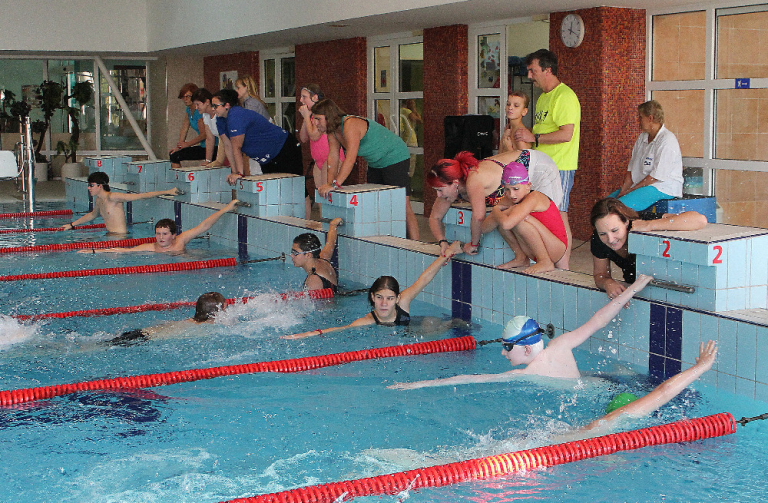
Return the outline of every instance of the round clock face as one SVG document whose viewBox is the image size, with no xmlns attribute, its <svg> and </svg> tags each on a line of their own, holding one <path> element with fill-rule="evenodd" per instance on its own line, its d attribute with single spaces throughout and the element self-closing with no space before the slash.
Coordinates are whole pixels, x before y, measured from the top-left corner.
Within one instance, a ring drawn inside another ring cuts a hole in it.
<svg viewBox="0 0 768 503">
<path fill-rule="evenodd" d="M 577 47 L 582 43 L 584 36 L 584 23 L 581 17 L 577 14 L 569 14 L 563 18 L 561 25 L 561 39 L 566 47 Z"/>
</svg>

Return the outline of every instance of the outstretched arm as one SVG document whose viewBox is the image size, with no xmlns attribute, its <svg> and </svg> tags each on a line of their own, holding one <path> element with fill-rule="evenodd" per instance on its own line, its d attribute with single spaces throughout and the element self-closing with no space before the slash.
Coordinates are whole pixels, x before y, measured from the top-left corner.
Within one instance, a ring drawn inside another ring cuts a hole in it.
<svg viewBox="0 0 768 503">
<path fill-rule="evenodd" d="M 447 378 L 421 381 L 406 383 L 398 383 L 388 386 L 389 389 L 408 390 L 421 388 L 480 383 L 499 382 L 507 382 L 515 379 L 521 370 L 512 370 L 507 372 L 496 374 L 462 375 Z"/>
<path fill-rule="evenodd" d="M 337 236 L 337 227 L 343 224 L 343 220 L 340 218 L 335 218 L 330 222 L 325 244 L 323 248 L 320 253 L 320 258 L 321 258 L 329 262 L 332 257 L 336 246 Z"/>
<path fill-rule="evenodd" d="M 550 342 L 548 348 L 563 345 L 559 350 L 572 349 L 579 346 L 598 330 L 603 328 L 620 312 L 622 308 L 635 294 L 639 292 L 652 280 L 652 276 L 640 275 L 635 282 L 624 290 L 621 294 L 595 313 L 584 325 L 570 332 L 564 334 L 556 338 Z"/>
<path fill-rule="evenodd" d="M 94 209 L 90 212 L 69 223 L 64 224 L 59 227 L 65 230 L 69 230 L 77 226 L 93 220 L 99 215 L 98 205 L 94 205 Z"/>
<path fill-rule="evenodd" d="M 410 303 L 432 280 L 440 269 L 443 266 L 455 255 L 462 253 L 461 243 L 458 241 L 454 241 L 444 254 L 440 255 L 419 277 L 414 284 L 402 291 L 400 297 L 398 304 L 403 310 L 408 311 Z"/>
<path fill-rule="evenodd" d="M 348 325 L 335 327 L 331 327 L 323 329 L 318 329 L 302 333 L 283 336 L 279 338 L 286 339 L 299 339 L 314 336 L 321 335 L 325 333 L 338 331 L 357 326 L 362 326 L 374 324 L 375 322 L 370 313 L 365 316 L 354 321 Z"/>
<path fill-rule="evenodd" d="M 191 240 L 207 231 L 227 212 L 231 211 L 239 201 L 235 198 L 223 208 L 219 210 L 205 219 L 198 225 L 191 229 L 183 232 L 177 236 L 177 243 L 179 241 L 185 245 Z"/>
<path fill-rule="evenodd" d="M 155 243 L 145 243 L 135 247 L 129 248 L 121 247 L 117 247 L 97 249 L 80 249 L 77 253 L 85 254 L 106 253 L 122 253 L 137 252 L 154 251 Z"/>
<path fill-rule="evenodd" d="M 119 202 L 127 202 L 151 198 L 163 195 L 178 195 L 178 188 L 174 187 L 175 188 L 159 191 L 154 191 L 142 193 L 114 193 L 110 196 L 112 200 Z"/>
<path fill-rule="evenodd" d="M 688 211 L 678 214 L 664 214 L 661 219 L 651 220 L 632 220 L 632 230 L 641 231 L 673 231 L 678 230 L 683 231 L 698 230 L 706 226 L 707 221 L 705 216 L 695 211 Z"/>
<path fill-rule="evenodd" d="M 642 417 L 648 415 L 667 403 L 712 367 L 717 354 L 717 347 L 715 342 L 711 340 L 706 343 L 700 343 L 700 352 L 693 366 L 679 373 L 663 382 L 648 394 L 610 413 L 586 426 L 583 430 L 589 430 L 602 425 L 606 422 L 613 422 L 623 415 L 627 415 L 631 417 Z"/>
</svg>

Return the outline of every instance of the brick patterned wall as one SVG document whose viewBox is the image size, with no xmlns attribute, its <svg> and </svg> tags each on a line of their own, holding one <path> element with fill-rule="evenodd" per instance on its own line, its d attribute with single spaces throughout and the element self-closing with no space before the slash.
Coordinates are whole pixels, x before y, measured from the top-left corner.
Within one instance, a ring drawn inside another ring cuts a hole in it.
<svg viewBox="0 0 768 503">
<path fill-rule="evenodd" d="M 365 38 L 354 38 L 299 45 L 295 46 L 297 101 L 302 86 L 311 83 L 319 84 L 326 97 L 333 99 L 345 112 L 356 115 L 366 116 L 367 94 L 367 44 Z M 358 158 L 358 165 L 347 180 L 345 184 L 363 183 L 366 179 L 365 164 Z M 303 145 L 305 166 L 311 161 L 308 145 Z M 297 129 L 301 127 L 302 116 L 297 113 Z"/>
<path fill-rule="evenodd" d="M 594 202 L 620 187 L 636 138 L 640 132 L 637 126 L 636 107 L 645 100 L 645 10 L 601 7 L 576 11 L 585 22 L 585 38 L 578 48 L 565 48 L 560 39 L 560 23 L 569 12 L 558 12 L 550 14 L 550 48 L 559 58 L 559 79 L 573 89 L 579 98 L 582 112 L 579 165 L 570 199 L 569 218 L 574 237 L 583 240 L 588 239 L 591 233 L 589 215 Z"/>
<path fill-rule="evenodd" d="M 220 72 L 236 70 L 239 78 L 250 74 L 258 83 L 259 79 L 259 52 L 250 51 L 238 53 L 205 57 L 203 62 L 204 66 L 204 87 L 213 93 L 217 92 L 221 87 L 219 80 L 220 76 Z"/>
<path fill-rule="evenodd" d="M 427 170 L 444 156 L 444 117 L 451 115 L 462 115 L 468 113 L 468 27 L 464 25 L 453 25 L 426 29 L 423 32 L 424 54 L 424 106 L 423 110 L 424 126 L 424 165 Z M 429 215 L 435 199 L 435 192 L 426 186 L 424 191 L 425 215 Z"/>
</svg>

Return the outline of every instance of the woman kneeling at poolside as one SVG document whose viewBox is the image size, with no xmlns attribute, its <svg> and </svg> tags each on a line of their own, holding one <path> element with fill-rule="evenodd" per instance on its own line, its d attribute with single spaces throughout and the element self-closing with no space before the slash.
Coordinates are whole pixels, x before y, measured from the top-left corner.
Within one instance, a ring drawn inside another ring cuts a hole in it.
<svg viewBox="0 0 768 503">
<path fill-rule="evenodd" d="M 639 214 L 615 198 L 606 198 L 597 202 L 592 209 L 590 221 L 594 230 L 591 240 L 591 250 L 593 257 L 593 276 L 597 287 L 605 291 L 612 300 L 625 290 L 625 286 L 611 277 L 611 261 L 623 270 L 624 282 L 634 283 L 636 275 L 636 255 L 628 252 L 628 236 L 630 230 L 641 231 L 699 230 L 707 224 L 706 216 L 694 211 L 689 211 L 678 214 L 656 214 L 648 220 L 644 220 Z"/>
<path fill-rule="evenodd" d="M 501 204 L 495 207 L 483 223 L 481 231 L 485 234 L 497 228 L 512 232 L 523 251 L 511 261 L 501 265 L 499 268 L 506 269 L 530 265 L 529 257 L 535 260 L 536 264 L 525 269 L 524 273 L 537 273 L 553 270 L 557 261 L 566 253 L 567 237 L 563 221 L 555 204 L 550 198 L 540 192 L 532 190 L 527 169 L 519 162 L 511 162 L 505 166 L 502 176 L 506 196 L 511 202 L 511 207 Z"/>
<path fill-rule="evenodd" d="M 376 324 L 390 326 L 406 326 L 410 324 L 410 315 L 409 310 L 411 301 L 432 281 L 437 273 L 453 256 L 462 253 L 461 243 L 456 241 L 451 244 L 449 248 L 430 265 L 419 277 L 413 285 L 400 292 L 399 284 L 396 279 L 390 276 L 379 277 L 370 288 L 368 294 L 368 299 L 373 308 L 371 312 L 347 325 L 316 330 L 281 337 L 287 339 L 296 339 L 318 335 L 328 332 L 341 330 L 353 327 Z"/>
</svg>

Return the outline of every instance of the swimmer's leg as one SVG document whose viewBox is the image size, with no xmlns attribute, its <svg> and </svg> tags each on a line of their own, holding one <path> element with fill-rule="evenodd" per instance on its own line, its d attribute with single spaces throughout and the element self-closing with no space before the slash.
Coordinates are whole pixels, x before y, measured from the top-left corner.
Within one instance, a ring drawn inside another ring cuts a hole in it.
<svg viewBox="0 0 768 503">
<path fill-rule="evenodd" d="M 125 332 L 119 336 L 105 342 L 108 344 L 122 346 L 128 346 L 136 344 L 149 340 L 149 336 L 140 329 L 137 329 Z"/>
</svg>

